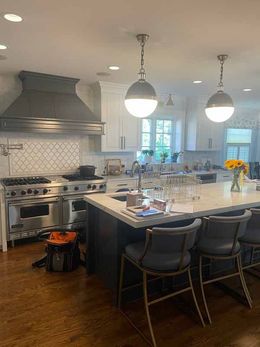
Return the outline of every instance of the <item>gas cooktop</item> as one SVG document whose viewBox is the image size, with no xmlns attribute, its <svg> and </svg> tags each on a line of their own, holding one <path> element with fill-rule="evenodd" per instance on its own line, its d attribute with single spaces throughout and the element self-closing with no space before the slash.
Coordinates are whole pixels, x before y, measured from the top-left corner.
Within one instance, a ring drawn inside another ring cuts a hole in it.
<svg viewBox="0 0 260 347">
<path fill-rule="evenodd" d="M 35 176 L 37 177 L 28 177 L 10 178 L 6 178 L 2 180 L 2 183 L 6 186 L 13 186 L 24 185 L 39 184 L 43 184 L 50 183 L 52 182 L 48 179 L 44 177 L 40 176 Z"/>
<path fill-rule="evenodd" d="M 62 177 L 68 180 L 69 181 L 86 181 L 97 180 L 101 180 L 105 179 L 103 177 L 95 176 L 96 175 L 85 177 L 86 176 L 82 176 L 79 174 L 73 174 L 69 175 L 63 175 Z"/>
</svg>

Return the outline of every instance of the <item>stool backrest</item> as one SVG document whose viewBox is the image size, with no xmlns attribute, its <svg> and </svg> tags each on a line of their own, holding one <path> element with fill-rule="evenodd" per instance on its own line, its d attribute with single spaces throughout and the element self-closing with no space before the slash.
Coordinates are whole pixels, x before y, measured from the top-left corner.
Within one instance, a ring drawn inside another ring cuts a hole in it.
<svg viewBox="0 0 260 347">
<path fill-rule="evenodd" d="M 191 249 L 194 245 L 196 237 L 196 232 L 200 227 L 202 223 L 201 219 L 195 219 L 194 222 L 189 225 L 183 227 L 169 228 L 163 228 L 155 227 L 151 230 L 147 228 L 145 251 L 143 257 L 144 257 L 148 249 L 153 253 L 170 254 L 177 253 L 181 254 L 180 255 L 179 271 L 183 268 L 183 263 L 184 257 L 189 249 Z"/>
<path fill-rule="evenodd" d="M 242 215 L 236 216 L 209 216 L 206 228 L 204 232 L 205 237 L 209 238 L 226 239 L 231 239 L 233 242 L 231 250 L 231 254 L 234 254 L 237 242 L 239 237 L 241 237 L 245 234 L 247 223 L 250 219 L 252 215 L 251 211 L 247 210 Z"/>
</svg>

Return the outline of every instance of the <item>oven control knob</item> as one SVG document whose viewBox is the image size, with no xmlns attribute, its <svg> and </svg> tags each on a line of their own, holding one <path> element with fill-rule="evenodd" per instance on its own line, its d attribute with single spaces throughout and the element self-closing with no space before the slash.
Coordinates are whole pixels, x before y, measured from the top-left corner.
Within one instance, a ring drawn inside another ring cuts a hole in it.
<svg viewBox="0 0 260 347">
<path fill-rule="evenodd" d="M 79 189 L 78 185 L 77 187 L 76 185 L 74 188 L 75 191 L 78 191 Z"/>
<path fill-rule="evenodd" d="M 22 190 L 21 193 L 21 195 L 26 195 L 26 191 L 24 190 Z"/>
<path fill-rule="evenodd" d="M 48 193 L 48 189 L 46 188 L 43 189 L 43 194 L 47 194 Z"/>
<path fill-rule="evenodd" d="M 96 189 L 96 185 L 93 185 L 92 188 L 92 190 L 95 190 Z"/>
<path fill-rule="evenodd" d="M 66 187 L 65 185 L 63 188 L 64 191 L 67 191 L 68 189 L 67 185 Z"/>
<path fill-rule="evenodd" d="M 34 191 L 35 196 L 36 195 L 40 192 L 36 189 Z"/>
<path fill-rule="evenodd" d="M 104 185 L 100 185 L 99 188 L 99 189 L 103 189 L 104 187 Z"/>
<path fill-rule="evenodd" d="M 13 190 L 11 193 L 11 196 L 15 196 L 16 194 L 15 190 L 14 192 Z"/>
<path fill-rule="evenodd" d="M 32 192 L 32 189 L 28 189 L 27 192 L 28 194 L 32 194 L 33 190 Z"/>
<path fill-rule="evenodd" d="M 91 189 L 93 187 L 89 184 L 88 183 L 87 189 Z"/>
</svg>

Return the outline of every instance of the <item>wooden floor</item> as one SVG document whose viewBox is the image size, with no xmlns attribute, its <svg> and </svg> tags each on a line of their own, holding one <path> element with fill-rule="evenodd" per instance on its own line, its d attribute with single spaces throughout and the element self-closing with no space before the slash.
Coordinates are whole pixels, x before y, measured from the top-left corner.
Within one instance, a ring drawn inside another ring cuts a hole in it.
<svg viewBox="0 0 260 347">
<path fill-rule="evenodd" d="M 111 296 L 109 291 L 104 289 L 102 285 L 95 276 L 87 277 L 83 266 L 72 273 L 48 273 L 43 269 L 32 269 L 31 262 L 37 259 L 43 255 L 43 243 L 17 246 L 6 254 L 0 253 L 0 346 L 38 347 L 77 346 L 91 347 L 141 347 L 147 345 L 116 309 L 111 304 Z M 197 321 L 178 310 L 174 300 L 169 300 L 152 307 L 152 314 L 155 332 L 159 347 L 199 346 L 204 347 L 260 347 L 260 281 L 248 275 L 247 279 L 254 302 L 254 308 L 250 310 L 230 297 L 214 287 L 207 288 L 209 306 L 214 324 L 203 329 Z M 140 301 L 134 308 L 134 314 L 140 326 L 146 328 L 142 303 Z"/>
</svg>

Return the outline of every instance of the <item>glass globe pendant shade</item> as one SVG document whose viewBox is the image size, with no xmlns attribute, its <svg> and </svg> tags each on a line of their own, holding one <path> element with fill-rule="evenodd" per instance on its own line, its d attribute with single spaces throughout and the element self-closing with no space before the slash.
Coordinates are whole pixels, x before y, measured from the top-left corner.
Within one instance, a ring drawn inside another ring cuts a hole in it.
<svg viewBox="0 0 260 347">
<path fill-rule="evenodd" d="M 125 105 L 129 113 L 136 117 L 140 118 L 144 118 L 148 116 L 153 113 L 156 108 L 158 103 L 155 90 L 152 85 L 143 79 L 141 79 L 131 85 L 126 94 L 125 101 Z"/>
<path fill-rule="evenodd" d="M 210 97 L 207 103 L 205 110 L 205 112 L 207 116 L 211 121 L 221 123 L 219 122 L 223 122 L 227 120 L 232 116 L 234 112 L 234 108 L 232 98 L 221 90 L 219 90 L 219 91 Z"/>
</svg>

